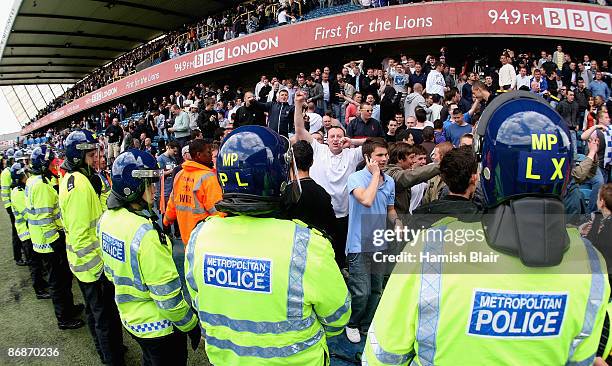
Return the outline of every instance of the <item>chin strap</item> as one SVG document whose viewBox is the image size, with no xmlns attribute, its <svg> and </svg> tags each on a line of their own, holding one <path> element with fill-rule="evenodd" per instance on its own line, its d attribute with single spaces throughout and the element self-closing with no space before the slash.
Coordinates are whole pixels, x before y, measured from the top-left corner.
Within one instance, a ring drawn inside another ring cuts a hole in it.
<svg viewBox="0 0 612 366">
<path fill-rule="evenodd" d="M 566 229 L 565 210 L 563 202 L 555 198 L 527 197 L 510 201 L 496 207 L 483 216 L 483 224 L 489 246 L 498 251 L 520 258 L 523 264 L 530 267 L 551 267 L 561 263 L 564 253 L 569 247 L 570 239 Z"/>
<path fill-rule="evenodd" d="M 282 210 L 282 204 L 280 198 L 268 198 L 245 194 L 227 194 L 215 206 L 217 210 L 222 212 L 239 215 L 275 217 L 280 215 Z"/>
</svg>

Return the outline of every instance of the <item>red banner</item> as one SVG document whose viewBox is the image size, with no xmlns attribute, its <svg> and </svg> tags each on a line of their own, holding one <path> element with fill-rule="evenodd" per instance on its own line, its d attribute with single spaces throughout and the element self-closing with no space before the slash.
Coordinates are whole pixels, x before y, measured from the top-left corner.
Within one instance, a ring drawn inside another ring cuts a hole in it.
<svg viewBox="0 0 612 366">
<path fill-rule="evenodd" d="M 97 90 L 53 112 L 24 128 L 21 134 L 25 134 L 74 114 L 138 91 L 182 78 L 250 61 L 324 48 L 382 40 L 397 40 L 423 37 L 475 35 L 519 35 L 543 37 L 566 38 L 612 44 L 612 26 L 611 22 L 612 8 L 600 6 L 561 2 L 480 1 L 476 2 L 443 2 L 387 7 L 355 12 L 311 20 L 269 30 L 238 38 L 199 50 L 148 68 Z"/>
</svg>

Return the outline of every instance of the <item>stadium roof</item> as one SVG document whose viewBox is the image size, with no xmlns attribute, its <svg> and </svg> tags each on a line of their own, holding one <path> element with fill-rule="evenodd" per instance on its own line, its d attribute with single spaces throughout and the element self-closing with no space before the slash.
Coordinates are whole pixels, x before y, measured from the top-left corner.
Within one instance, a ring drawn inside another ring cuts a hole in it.
<svg viewBox="0 0 612 366">
<path fill-rule="evenodd" d="M 121 55 L 184 24 L 191 23 L 204 16 L 227 8 L 240 1 L 234 0 L 187 0 L 175 1 L 153 0 L 81 0 L 77 1 L 55 0 L 14 0 L 5 29 L 0 40 L 0 85 L 47 84 L 73 84 L 97 68 L 104 65 Z"/>
</svg>

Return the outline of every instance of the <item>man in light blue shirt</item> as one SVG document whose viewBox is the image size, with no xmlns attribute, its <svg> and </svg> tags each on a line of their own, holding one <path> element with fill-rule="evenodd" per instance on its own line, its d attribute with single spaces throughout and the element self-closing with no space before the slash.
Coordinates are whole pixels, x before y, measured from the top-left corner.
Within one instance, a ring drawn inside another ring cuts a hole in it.
<svg viewBox="0 0 612 366">
<path fill-rule="evenodd" d="M 593 97 L 601 96 L 605 102 L 610 96 L 610 90 L 606 83 L 602 80 L 602 76 L 603 76 L 601 71 L 597 71 L 595 75 L 595 79 L 589 84 L 588 89 L 590 90 Z"/>
<path fill-rule="evenodd" d="M 352 296 L 352 314 L 346 329 L 348 339 L 354 343 L 358 343 L 361 338 L 360 332 L 365 334 L 369 327 L 382 293 L 383 281 L 382 267 L 378 269 L 374 269 L 373 253 L 387 249 L 387 242 L 374 240 L 381 237 L 374 232 L 387 229 L 387 219 L 395 224 L 397 217 L 394 206 L 395 196 L 395 183 L 393 179 L 382 172 L 388 161 L 387 143 L 381 138 L 368 138 L 362 148 L 366 161 L 366 167 L 350 175 L 348 179 L 347 188 L 349 192 L 349 220 L 346 249 L 349 272 L 348 286 Z"/>
</svg>

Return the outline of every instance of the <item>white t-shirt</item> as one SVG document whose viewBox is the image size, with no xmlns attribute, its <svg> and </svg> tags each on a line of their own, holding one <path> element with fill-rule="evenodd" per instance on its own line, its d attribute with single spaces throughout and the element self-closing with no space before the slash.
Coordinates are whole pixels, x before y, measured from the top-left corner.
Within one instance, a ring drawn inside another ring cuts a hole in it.
<svg viewBox="0 0 612 366">
<path fill-rule="evenodd" d="M 411 196 L 409 212 L 410 211 L 411 215 L 413 211 L 414 210 L 420 206 L 423 197 L 426 190 L 428 186 L 428 182 L 424 182 L 415 185 L 411 187 Z"/>
<path fill-rule="evenodd" d="M 283 11 L 279 12 L 277 19 L 277 21 L 279 24 L 283 23 L 287 23 L 287 15 L 286 10 L 281 10 Z"/>
<path fill-rule="evenodd" d="M 330 100 L 330 87 L 329 82 L 324 82 L 324 80 L 321 84 L 323 88 L 323 100 L 329 102 Z"/>
<path fill-rule="evenodd" d="M 519 73 L 516 77 L 516 87 L 517 91 L 521 86 L 527 86 L 529 89 L 530 87 L 530 82 L 531 76 L 529 75 L 525 75 L 525 77 L 522 77 Z"/>
<path fill-rule="evenodd" d="M 309 119 L 310 124 L 309 133 L 313 133 L 320 130 L 322 127 L 322 118 L 319 114 L 310 112 L 307 112 Z"/>
<path fill-rule="evenodd" d="M 355 172 L 358 164 L 363 160 L 362 149 L 361 147 L 345 149 L 338 155 L 333 155 L 328 146 L 321 144 L 313 139 L 311 143 L 314 152 L 313 159 L 313 164 L 310 170 L 310 176 L 315 182 L 323 187 L 330 195 L 332 199 L 332 203 L 337 219 L 348 215 L 349 209 L 348 205 L 349 199 L 349 193 L 347 187 L 348 177 Z"/>
<path fill-rule="evenodd" d="M 428 94 L 437 94 L 444 97 L 444 89 L 446 85 L 442 74 L 436 70 L 431 70 L 428 75 L 426 81 L 426 90 Z"/>
</svg>

